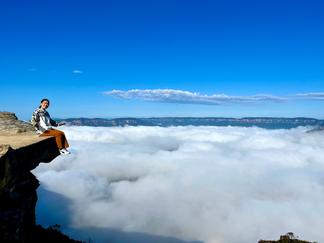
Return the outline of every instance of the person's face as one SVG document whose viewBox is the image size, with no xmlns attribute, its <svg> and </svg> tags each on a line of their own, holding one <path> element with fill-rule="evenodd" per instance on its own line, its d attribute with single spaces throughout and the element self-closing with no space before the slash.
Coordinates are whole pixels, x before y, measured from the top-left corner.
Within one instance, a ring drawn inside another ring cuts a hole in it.
<svg viewBox="0 0 324 243">
<path fill-rule="evenodd" d="M 49 106 L 49 102 L 45 100 L 45 102 L 44 100 L 41 104 L 41 108 L 43 109 L 47 109 Z"/>
</svg>

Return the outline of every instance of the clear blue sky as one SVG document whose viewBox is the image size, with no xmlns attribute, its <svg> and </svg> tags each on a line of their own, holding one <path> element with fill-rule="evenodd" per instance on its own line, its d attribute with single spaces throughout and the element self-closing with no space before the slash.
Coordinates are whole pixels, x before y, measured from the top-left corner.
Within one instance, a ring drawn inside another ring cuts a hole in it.
<svg viewBox="0 0 324 243">
<path fill-rule="evenodd" d="M 0 5 L 0 111 L 13 111 L 22 119 L 29 119 L 32 112 L 38 105 L 41 98 L 48 97 L 52 102 L 49 111 L 53 117 L 107 117 L 192 116 L 229 116 L 233 117 L 252 116 L 305 116 L 319 118 L 324 118 L 324 1 L 273 0 L 237 1 L 172 0 L 154 1 L 117 1 L 51 0 L 33 1 L 1 0 Z M 181 90 L 209 97 L 215 94 L 224 94 L 229 97 L 248 97 L 263 94 L 287 98 L 284 102 L 265 101 L 255 102 L 224 102 L 220 104 L 203 104 L 186 98 L 172 99 L 164 95 L 152 102 L 141 98 L 141 91 L 153 92 L 157 89 Z M 103 95 L 104 91 L 119 90 L 126 93 L 134 89 L 140 93 L 126 99 L 112 95 Z M 306 98 L 295 98 L 299 94 Z"/>
</svg>

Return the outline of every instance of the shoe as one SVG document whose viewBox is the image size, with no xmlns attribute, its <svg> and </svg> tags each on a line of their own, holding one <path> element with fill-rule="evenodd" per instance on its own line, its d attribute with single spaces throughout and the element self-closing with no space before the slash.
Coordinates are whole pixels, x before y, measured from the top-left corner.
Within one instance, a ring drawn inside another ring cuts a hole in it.
<svg viewBox="0 0 324 243">
<path fill-rule="evenodd" d="M 60 149 L 60 153 L 63 155 L 67 155 L 71 153 L 71 152 L 64 148 L 62 149 Z"/>
</svg>

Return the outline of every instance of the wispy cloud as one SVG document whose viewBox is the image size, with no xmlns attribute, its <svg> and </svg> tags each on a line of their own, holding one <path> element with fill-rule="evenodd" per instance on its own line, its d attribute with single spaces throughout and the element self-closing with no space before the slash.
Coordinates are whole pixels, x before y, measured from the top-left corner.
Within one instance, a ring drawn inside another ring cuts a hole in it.
<svg viewBox="0 0 324 243">
<path fill-rule="evenodd" d="M 83 74 L 83 71 L 78 69 L 76 69 L 71 72 L 74 74 Z"/>
<path fill-rule="evenodd" d="M 35 67 L 31 68 L 28 68 L 29 73 L 30 72 L 34 72 L 37 71 L 37 68 L 33 68 Z"/>
<path fill-rule="evenodd" d="M 168 89 L 146 89 L 144 90 L 135 89 L 131 90 L 124 91 L 120 90 L 113 90 L 104 92 L 102 93 L 109 96 L 116 97 L 126 99 L 138 99 L 142 100 L 159 102 L 174 103 L 202 104 L 213 105 L 218 105 L 228 103 L 241 103 L 247 102 L 251 103 L 256 102 L 264 102 L 268 101 L 275 102 L 281 102 L 287 100 L 287 98 L 270 95 L 266 94 L 262 94 L 250 96 L 231 96 L 224 94 L 219 94 L 207 95 L 194 92 L 180 90 Z"/>
<path fill-rule="evenodd" d="M 304 93 L 296 94 L 297 99 L 298 98 L 307 99 L 320 100 L 324 100 L 324 92 L 312 92 L 310 93 Z"/>
<path fill-rule="evenodd" d="M 305 100 L 324 100 L 324 92 L 318 92 L 302 93 L 284 96 L 277 96 L 269 94 L 260 94 L 249 96 L 232 96 L 220 93 L 221 94 L 214 94 L 210 95 L 202 94 L 197 92 L 193 92 L 181 90 L 167 89 L 134 89 L 130 90 L 116 90 L 106 91 L 102 93 L 105 95 L 125 99 L 137 99 L 147 101 L 173 103 L 200 104 L 211 105 L 219 105 L 229 103 L 248 103 L 271 102 L 280 102 L 296 100 L 302 99 Z"/>
</svg>

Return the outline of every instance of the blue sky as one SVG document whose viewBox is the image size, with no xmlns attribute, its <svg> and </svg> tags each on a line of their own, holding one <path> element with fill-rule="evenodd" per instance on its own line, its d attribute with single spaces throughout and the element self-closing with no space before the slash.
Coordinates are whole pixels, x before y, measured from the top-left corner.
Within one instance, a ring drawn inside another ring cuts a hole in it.
<svg viewBox="0 0 324 243">
<path fill-rule="evenodd" d="M 32 112 L 38 105 L 41 98 L 48 97 L 52 102 L 49 111 L 53 117 L 119 117 L 182 116 L 226 116 L 231 117 L 254 116 L 283 116 L 287 117 L 302 116 L 324 118 L 323 108 L 324 100 L 324 1 L 279 1 L 275 0 L 253 1 L 126 1 L 62 1 L 28 1 L 2 0 L 0 4 L 0 78 L 1 84 L 0 111 L 13 111 L 22 119 L 29 119 Z M 259 96 L 276 98 L 254 99 Z"/>
</svg>

